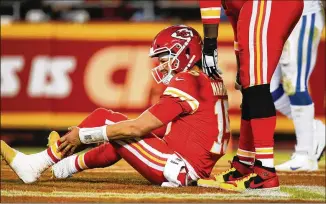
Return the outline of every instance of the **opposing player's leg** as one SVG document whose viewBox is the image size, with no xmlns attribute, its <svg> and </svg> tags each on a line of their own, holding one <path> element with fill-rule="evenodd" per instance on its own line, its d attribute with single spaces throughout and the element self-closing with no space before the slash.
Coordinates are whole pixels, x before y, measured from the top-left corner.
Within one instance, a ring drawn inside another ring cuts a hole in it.
<svg viewBox="0 0 326 204">
<path fill-rule="evenodd" d="M 302 16 L 297 26 L 296 31 L 292 33 L 289 39 L 289 50 L 290 64 L 289 69 L 281 68 L 284 76 L 283 81 L 287 82 L 288 86 L 285 87 L 285 91 L 289 96 L 291 104 L 291 110 L 297 138 L 296 153 L 301 155 L 306 155 L 313 160 L 316 158 L 320 157 L 325 146 L 325 125 L 320 121 L 314 120 L 314 111 L 315 113 L 314 104 L 308 90 L 308 83 L 316 63 L 317 53 L 322 31 L 324 27 L 324 16 L 322 10 L 316 13 L 312 13 Z M 297 70 L 294 75 L 289 74 L 292 68 L 291 64 L 298 69 Z M 317 170 L 318 168 L 317 164 L 313 161 L 310 170 Z M 291 56 L 297 54 L 297 60 L 294 62 Z M 294 53 L 291 53 L 292 49 L 298 50 Z"/>
<path fill-rule="evenodd" d="M 59 140 L 45 150 L 35 154 L 27 155 L 16 150 L 10 147 L 3 141 L 1 141 L 1 154 L 6 161 L 18 176 L 22 180 L 26 183 L 31 183 L 36 181 L 40 177 L 41 173 L 49 167 L 61 160 L 63 157 L 60 152 L 57 152 L 57 149 L 60 144 Z M 78 125 L 81 127 L 89 127 L 100 126 L 112 122 L 116 122 L 127 118 L 124 115 L 108 110 L 101 108 L 94 111 L 85 119 Z M 54 131 L 50 133 L 50 137 L 55 138 L 59 138 L 58 133 Z"/>
<path fill-rule="evenodd" d="M 318 169 L 317 160 L 321 154 L 321 152 L 325 145 L 325 126 L 314 120 L 314 105 L 309 94 L 307 86 L 310 75 L 314 68 L 316 60 L 318 46 L 321 34 L 324 24 L 324 20 L 321 12 L 313 13 L 302 16 L 300 20 L 294 29 L 284 47 L 282 56 L 279 63 L 281 67 L 283 78 L 283 86 L 284 90 L 278 89 L 273 96 L 279 96 L 283 93 L 283 97 L 274 97 L 274 100 L 279 99 L 274 103 L 277 104 L 282 105 L 282 107 L 288 106 L 288 108 L 292 113 L 292 117 L 294 124 L 297 141 L 295 152 L 290 160 L 280 165 L 276 166 L 277 170 L 290 171 L 313 171 Z M 284 92 L 288 95 L 290 100 L 284 101 L 285 96 Z M 318 129 L 317 131 L 316 124 L 318 124 Z"/>
<path fill-rule="evenodd" d="M 292 120 L 291 107 L 289 96 L 285 92 L 282 84 L 280 83 L 282 75 L 281 70 L 282 64 L 279 65 L 273 76 L 271 84 L 271 91 L 276 109 L 278 110 Z M 281 171 L 312 171 L 318 169 L 317 160 L 312 157 L 308 155 L 308 152 L 295 152 L 292 156 L 290 160 L 284 163 L 275 166 L 276 170 Z M 282 56 L 280 61 L 283 62 L 288 59 L 284 56 L 287 51 L 286 45 Z M 310 140 L 307 144 L 308 149 L 312 149 L 312 139 L 310 136 Z M 308 133 L 311 137 L 313 133 L 310 127 L 311 132 Z M 287 65 L 288 72 L 291 68 Z M 294 72 L 298 69 L 296 68 L 292 70 Z M 292 36 L 295 31 L 295 29 L 292 33 Z M 308 147 L 310 143 L 310 148 Z M 308 126 L 309 128 L 309 121 Z M 293 67 L 295 66 L 290 66 Z"/>
<path fill-rule="evenodd" d="M 237 181 L 237 183 L 224 183 L 219 187 L 228 190 L 239 190 L 263 188 L 264 189 L 279 189 L 279 183 L 274 166 L 274 156 L 273 152 L 274 142 L 273 138 L 276 122 L 276 114 L 272 96 L 270 92 L 270 82 L 281 54 L 282 48 L 285 42 L 301 14 L 303 7 L 303 1 L 246 1 L 239 14 L 239 19 L 238 32 L 240 59 L 240 80 L 243 87 L 243 100 L 247 107 L 252 131 L 255 150 L 255 156 L 256 160 L 253 167 L 254 173 L 244 178 Z M 284 23 L 279 24 L 280 20 Z M 280 17 L 279 13 L 283 13 Z"/>
<path fill-rule="evenodd" d="M 315 152 L 315 156 L 317 159 L 317 161 L 321 161 L 320 160 L 322 156 L 325 151 L 326 147 L 326 138 L 325 134 L 326 130 L 325 124 L 322 121 L 314 119 L 314 132 L 313 139 L 314 137 L 313 144 L 313 151 Z"/>
<path fill-rule="evenodd" d="M 277 111 L 278 111 L 290 119 L 292 119 L 289 97 L 285 94 L 281 78 L 282 78 L 281 66 L 279 63 L 278 65 L 271 80 L 270 89 L 274 102 L 275 107 Z"/>
</svg>

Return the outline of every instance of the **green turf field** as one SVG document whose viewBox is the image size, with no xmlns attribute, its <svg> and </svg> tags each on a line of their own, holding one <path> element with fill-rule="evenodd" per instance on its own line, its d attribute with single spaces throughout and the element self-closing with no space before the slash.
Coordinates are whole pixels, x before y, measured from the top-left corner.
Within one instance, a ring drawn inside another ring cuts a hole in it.
<svg viewBox="0 0 326 204">
<path fill-rule="evenodd" d="M 36 202 L 138 202 L 181 202 L 185 203 L 194 202 L 200 202 L 204 203 L 213 202 L 244 202 L 248 203 L 259 202 L 313 202 L 326 203 L 325 186 L 325 157 L 322 157 L 319 166 L 319 171 L 313 172 L 306 172 L 288 173 L 278 172 L 279 179 L 281 184 L 281 190 L 276 192 L 268 192 L 264 191 L 240 193 L 226 192 L 219 189 L 196 187 L 170 188 L 163 188 L 152 185 L 124 161 L 122 160 L 110 167 L 105 168 L 88 170 L 76 174 L 72 177 L 64 180 L 55 180 L 51 179 L 51 171 L 45 171 L 38 182 L 31 184 L 23 184 L 4 161 L 1 162 L 1 202 L 23 202 L 27 203 Z M 228 160 L 231 160 L 235 152 L 228 154 L 218 161 L 212 172 L 214 174 L 226 170 L 229 166 Z M 291 155 L 291 151 L 282 150 L 275 153 L 275 164 L 283 162 L 289 159 Z M 18 150 L 28 154 L 38 152 L 45 148 L 33 147 L 19 147 Z"/>
</svg>

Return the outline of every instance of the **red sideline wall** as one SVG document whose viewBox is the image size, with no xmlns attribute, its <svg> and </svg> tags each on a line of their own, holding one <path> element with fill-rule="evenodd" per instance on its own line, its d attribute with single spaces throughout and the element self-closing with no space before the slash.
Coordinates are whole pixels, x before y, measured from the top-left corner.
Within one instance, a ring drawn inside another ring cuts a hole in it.
<svg viewBox="0 0 326 204">
<path fill-rule="evenodd" d="M 1 25 L 1 128 L 65 128 L 69 126 L 78 124 L 88 113 L 99 107 L 103 107 L 124 113 L 132 117 L 136 116 L 155 102 L 163 87 L 155 84 L 149 70 L 156 65 L 148 56 L 151 41 L 158 32 L 169 25 L 160 23 L 152 24 L 141 24 L 121 23 L 101 24 L 23 24 Z M 227 86 L 230 99 L 230 109 L 231 127 L 233 131 L 239 131 L 241 94 L 233 88 L 236 71 L 235 59 L 233 49 L 233 34 L 231 26 L 223 23 L 220 28 L 219 45 L 219 64 L 224 72 L 223 76 Z M 316 109 L 316 116 L 323 119 L 325 107 L 325 49 L 325 42 L 323 38 L 320 44 L 316 67 L 311 79 L 310 88 Z M 279 115 L 277 126 L 277 132 L 293 132 L 293 127 L 291 121 Z M 202 25 L 198 23 L 188 23 L 199 31 L 202 31 Z"/>
</svg>

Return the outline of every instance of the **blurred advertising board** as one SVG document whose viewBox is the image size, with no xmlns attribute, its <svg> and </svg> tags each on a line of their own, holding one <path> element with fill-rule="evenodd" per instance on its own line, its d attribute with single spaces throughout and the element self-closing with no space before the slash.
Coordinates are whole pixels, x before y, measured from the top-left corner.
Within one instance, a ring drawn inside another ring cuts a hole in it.
<svg viewBox="0 0 326 204">
<path fill-rule="evenodd" d="M 1 26 L 1 128 L 65 128 L 69 126 L 78 124 L 85 116 L 98 107 L 103 107 L 124 113 L 131 117 L 135 117 L 156 101 L 160 93 L 164 90 L 164 86 L 156 85 L 149 70 L 154 67 L 156 62 L 147 57 L 151 41 L 158 32 L 169 25 L 160 23 L 146 24 L 117 23 L 107 24 L 17 24 Z M 231 126 L 234 131 L 239 131 L 241 94 L 233 88 L 236 71 L 236 65 L 233 48 L 233 34 L 231 26 L 223 23 L 220 27 L 219 42 L 219 64 L 224 72 L 223 76 L 228 89 L 229 95 Z M 324 38 L 320 44 L 316 67 L 311 79 L 310 89 L 315 103 L 317 117 L 324 118 L 325 102 L 325 43 Z M 277 131 L 293 132 L 292 122 L 283 117 L 278 117 Z M 202 24 L 198 23 L 189 23 L 199 31 L 202 31 Z"/>
</svg>

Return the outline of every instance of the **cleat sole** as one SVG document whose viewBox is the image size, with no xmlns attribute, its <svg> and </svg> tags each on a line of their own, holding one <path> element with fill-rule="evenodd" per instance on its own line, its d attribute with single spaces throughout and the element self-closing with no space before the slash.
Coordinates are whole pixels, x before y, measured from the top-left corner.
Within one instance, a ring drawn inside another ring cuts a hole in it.
<svg viewBox="0 0 326 204">
<path fill-rule="evenodd" d="M 60 139 L 60 135 L 55 131 L 53 131 L 49 134 L 48 138 L 48 142 L 47 146 L 49 147 L 53 145 L 53 143 L 54 145 L 56 141 Z"/>
</svg>

